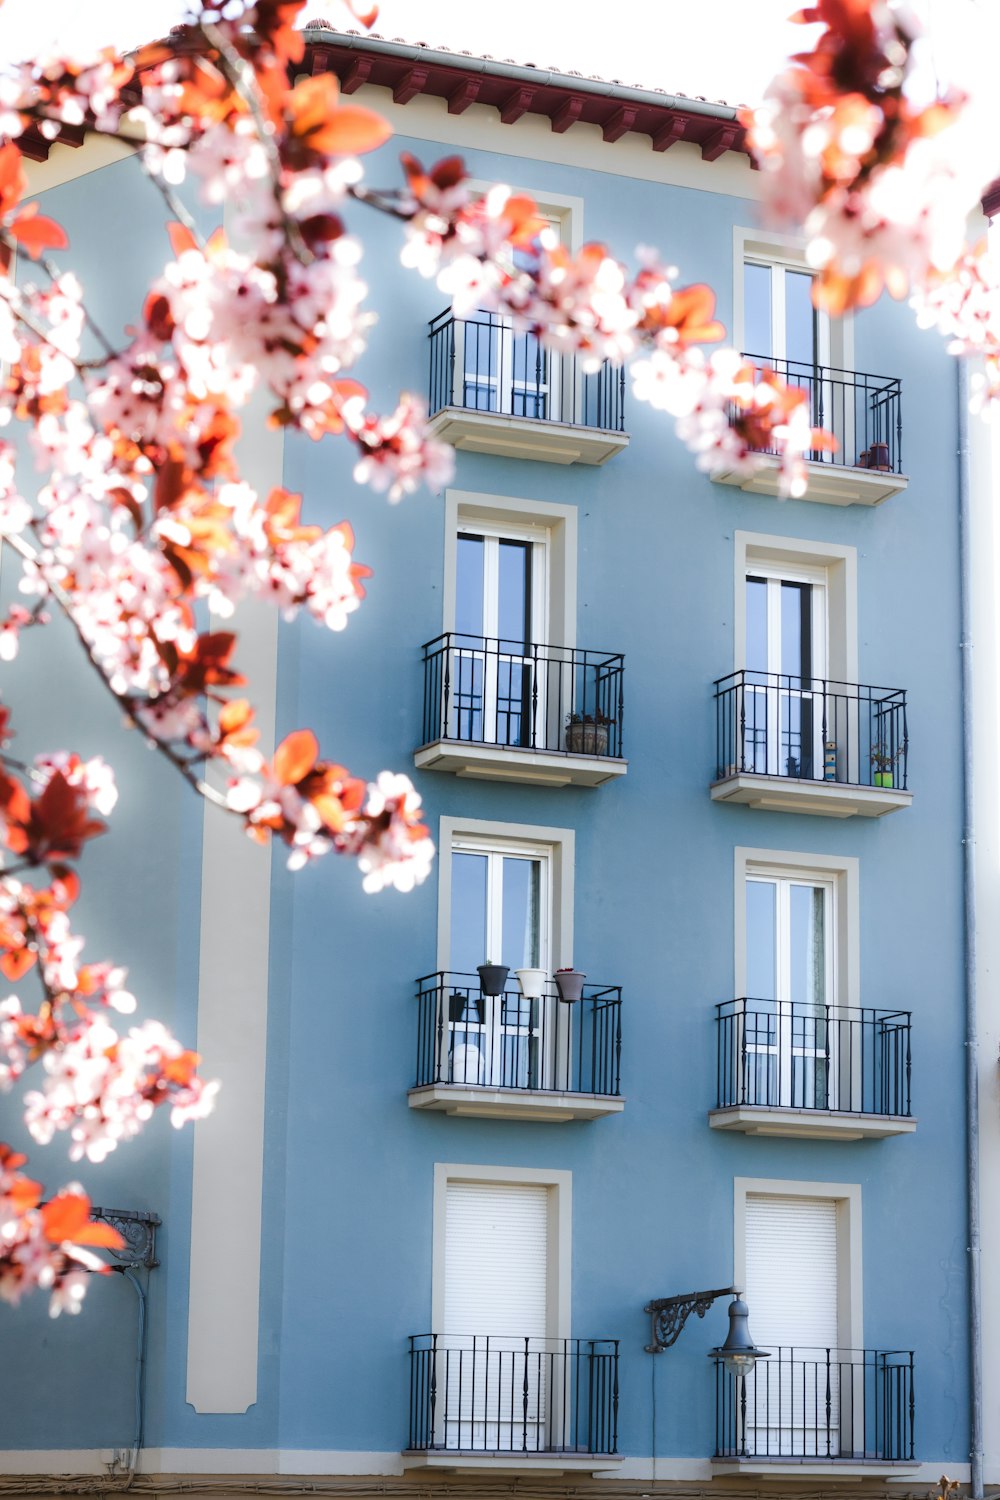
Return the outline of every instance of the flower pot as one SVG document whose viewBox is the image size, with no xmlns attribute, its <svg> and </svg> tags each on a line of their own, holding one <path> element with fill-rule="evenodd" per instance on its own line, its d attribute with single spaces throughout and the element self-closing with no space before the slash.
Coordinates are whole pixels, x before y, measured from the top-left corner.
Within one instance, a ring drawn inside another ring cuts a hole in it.
<svg viewBox="0 0 1000 1500">
<path fill-rule="evenodd" d="M 580 722 L 571 722 L 566 726 L 565 741 L 567 751 L 578 754 L 603 755 L 607 753 L 609 733 L 607 724 Z"/>
<path fill-rule="evenodd" d="M 890 469 L 888 443 L 873 443 L 869 451 L 869 462 L 868 467 L 885 472 Z"/>
<path fill-rule="evenodd" d="M 875 771 L 873 778 L 874 786 L 885 788 L 894 788 L 894 773 L 891 771 Z"/>
<path fill-rule="evenodd" d="M 545 970 L 536 968 L 523 968 L 515 971 L 524 999 L 536 999 L 542 996 L 547 974 Z"/>
<path fill-rule="evenodd" d="M 498 996 L 503 993 L 509 973 L 509 967 L 495 964 L 484 964 L 477 967 L 483 995 L 492 996 Z"/>
<path fill-rule="evenodd" d="M 572 970 L 563 970 L 555 972 L 554 979 L 562 1002 L 569 1004 L 575 1003 L 581 999 L 586 974 L 580 971 Z"/>
<path fill-rule="evenodd" d="M 862 468 L 868 468 L 870 465 L 870 451 L 867 449 L 858 455 L 857 467 Z"/>
</svg>

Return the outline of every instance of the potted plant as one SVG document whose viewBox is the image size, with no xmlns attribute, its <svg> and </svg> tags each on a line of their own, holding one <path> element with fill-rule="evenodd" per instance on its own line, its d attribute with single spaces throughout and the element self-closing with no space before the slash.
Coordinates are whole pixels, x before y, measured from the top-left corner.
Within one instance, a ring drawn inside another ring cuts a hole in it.
<svg viewBox="0 0 1000 1500">
<path fill-rule="evenodd" d="M 600 710 L 592 714 L 569 713 L 566 720 L 565 740 L 567 750 L 578 754 L 603 755 L 607 753 L 610 719 Z"/>
<path fill-rule="evenodd" d="M 874 442 L 869 451 L 869 468 L 885 472 L 890 471 L 889 452 L 888 444 L 884 442 Z"/>
<path fill-rule="evenodd" d="M 500 996 L 504 991 L 509 973 L 509 967 L 489 962 L 478 966 L 481 988 L 484 995 L 489 996 Z"/>
<path fill-rule="evenodd" d="M 892 788 L 894 784 L 894 766 L 902 754 L 902 746 L 892 752 L 881 740 L 872 749 L 870 759 L 874 768 L 873 777 L 873 785 L 884 788 Z"/>
<path fill-rule="evenodd" d="M 515 971 L 524 999 L 536 999 L 542 996 L 547 974 L 545 970 L 537 968 L 522 968 Z"/>
<path fill-rule="evenodd" d="M 583 985 L 586 978 L 586 974 L 571 967 L 565 967 L 556 971 L 554 977 L 559 993 L 560 1000 L 567 1004 L 575 1003 L 582 998 Z"/>
</svg>

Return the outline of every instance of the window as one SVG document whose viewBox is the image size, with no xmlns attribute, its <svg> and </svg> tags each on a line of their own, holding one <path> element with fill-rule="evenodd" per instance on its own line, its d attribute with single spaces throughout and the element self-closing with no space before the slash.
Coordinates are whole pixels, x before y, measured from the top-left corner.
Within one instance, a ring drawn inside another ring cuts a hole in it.
<svg viewBox="0 0 1000 1500">
<path fill-rule="evenodd" d="M 812 306 L 813 274 L 802 267 L 772 259 L 764 260 L 747 257 L 743 265 L 744 352 L 764 362 L 788 362 L 795 368 L 801 367 L 803 377 L 807 379 L 812 366 L 831 364 L 829 318 Z"/>
<path fill-rule="evenodd" d="M 810 569 L 750 562 L 745 585 L 746 692 L 744 698 L 745 729 L 742 765 L 756 773 L 823 778 L 824 715 L 824 681 L 827 676 L 827 601 L 825 568 Z M 819 692 L 814 691 L 814 678 L 819 678 Z"/>
<path fill-rule="evenodd" d="M 560 420 L 562 413 L 561 365 L 558 354 L 544 348 L 534 333 L 515 333 L 511 318 L 481 309 L 458 326 L 462 337 L 460 405 L 467 408 L 538 419 Z M 531 269 L 536 259 L 529 249 L 514 249 L 513 258 L 515 269 Z M 559 239 L 559 225 L 549 219 L 545 229 L 557 244 Z"/>
<path fill-rule="evenodd" d="M 519 968 L 542 968 L 548 972 L 551 923 L 551 851 L 543 846 L 499 845 L 460 836 L 452 843 L 451 895 L 452 913 L 449 973 L 472 975 L 485 962 L 503 964 L 513 971 Z M 541 1076 L 540 1037 L 543 1007 L 556 1004 L 543 998 L 528 999 L 514 987 L 497 996 L 478 995 L 466 990 L 452 998 L 448 1017 L 449 1047 L 447 1077 L 450 1082 L 508 1088 L 539 1088 L 550 1082 Z"/>
<path fill-rule="evenodd" d="M 575 1369 L 563 1355 L 570 1332 L 571 1272 L 572 1174 L 568 1171 L 498 1166 L 463 1166 L 440 1164 L 435 1166 L 432 1318 L 437 1346 L 436 1443 L 449 1448 L 484 1452 L 539 1451 L 562 1446 Z"/>
<path fill-rule="evenodd" d="M 828 1110 L 837 1097 L 836 1084 L 838 1027 L 830 1010 L 836 1003 L 835 948 L 835 881 L 828 879 L 780 875 L 749 867 L 746 882 L 746 965 L 748 1009 L 745 1022 L 743 1077 L 747 1103 Z"/>
<path fill-rule="evenodd" d="M 855 857 L 741 847 L 735 849 L 735 994 L 787 1006 L 805 1006 L 814 1011 L 822 1006 L 860 1006 L 859 889 L 859 860 Z"/>
<path fill-rule="evenodd" d="M 471 520 L 459 522 L 456 544 L 455 579 L 455 642 L 451 662 L 449 738 L 487 744 L 528 747 L 537 735 L 536 713 L 540 685 L 535 677 L 543 668 L 531 648 L 547 640 L 547 533 L 544 529 L 492 524 Z"/>
</svg>

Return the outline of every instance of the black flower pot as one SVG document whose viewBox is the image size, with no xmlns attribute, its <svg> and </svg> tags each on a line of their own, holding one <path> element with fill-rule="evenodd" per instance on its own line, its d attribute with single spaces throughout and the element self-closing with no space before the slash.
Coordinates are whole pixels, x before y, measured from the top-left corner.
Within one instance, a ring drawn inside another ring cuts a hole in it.
<svg viewBox="0 0 1000 1500">
<path fill-rule="evenodd" d="M 504 991 L 509 973 L 509 967 L 495 964 L 484 964 L 477 967 L 482 991 L 487 996 L 500 996 Z"/>
<path fill-rule="evenodd" d="M 582 997 L 583 986 L 587 975 L 581 971 L 571 970 L 557 971 L 553 977 L 559 991 L 560 1000 L 568 1004 L 578 1002 Z"/>
</svg>

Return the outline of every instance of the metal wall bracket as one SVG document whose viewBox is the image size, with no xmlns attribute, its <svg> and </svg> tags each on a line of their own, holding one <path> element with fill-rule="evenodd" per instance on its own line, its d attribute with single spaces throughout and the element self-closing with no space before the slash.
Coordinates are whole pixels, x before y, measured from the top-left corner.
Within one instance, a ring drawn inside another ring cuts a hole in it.
<svg viewBox="0 0 1000 1500">
<path fill-rule="evenodd" d="M 675 1343 L 689 1316 L 694 1312 L 702 1319 L 714 1302 L 721 1297 L 741 1295 L 735 1286 L 718 1289 L 697 1292 L 651 1301 L 645 1306 L 644 1311 L 652 1316 L 651 1343 L 645 1346 L 645 1351 L 654 1354 L 661 1352 Z"/>
<path fill-rule="evenodd" d="M 112 1258 L 112 1267 L 116 1269 L 151 1269 L 159 1265 L 156 1255 L 156 1229 L 163 1223 L 158 1215 L 127 1210 L 107 1209 L 94 1206 L 91 1210 L 91 1219 L 108 1225 L 117 1231 L 125 1242 L 121 1249 L 108 1252 Z"/>
</svg>

